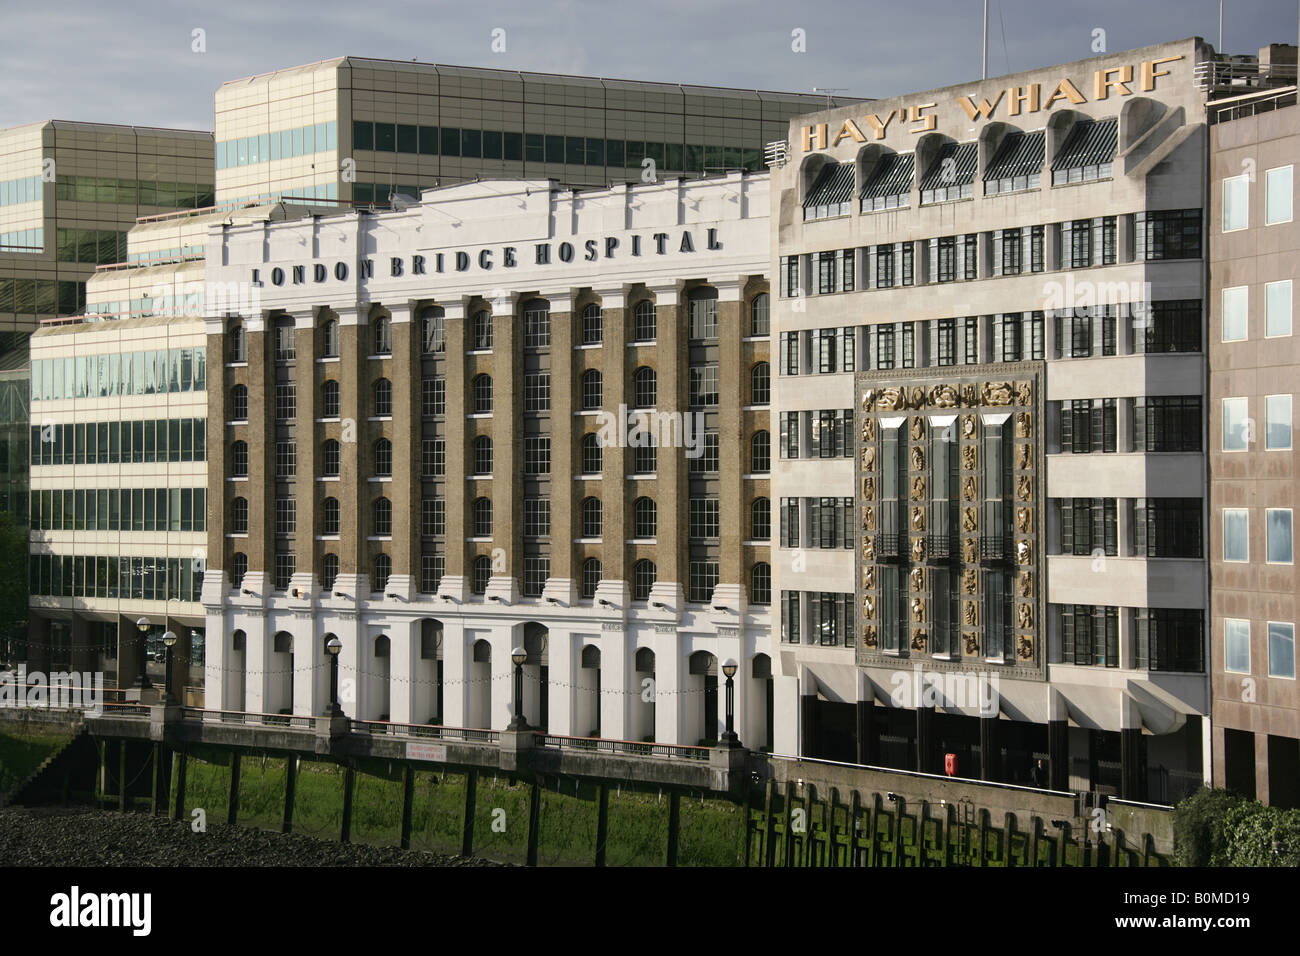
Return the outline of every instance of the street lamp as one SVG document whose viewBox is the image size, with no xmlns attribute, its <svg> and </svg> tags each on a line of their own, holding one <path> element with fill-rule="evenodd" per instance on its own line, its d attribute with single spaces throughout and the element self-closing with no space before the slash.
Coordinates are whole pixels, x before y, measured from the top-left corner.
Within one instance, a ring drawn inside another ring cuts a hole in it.
<svg viewBox="0 0 1300 956">
<path fill-rule="evenodd" d="M 330 657 L 330 700 L 326 716 L 335 717 L 340 717 L 344 715 L 338 700 L 338 657 L 343 645 L 340 639 L 336 636 L 332 636 L 326 643 L 325 648 Z"/>
<path fill-rule="evenodd" d="M 163 689 L 160 699 L 160 703 L 169 704 L 174 702 L 174 698 L 171 692 L 172 678 L 172 650 L 178 639 L 177 635 L 169 629 L 163 634 L 162 641 L 165 647 L 164 668 L 164 680 Z"/>
<path fill-rule="evenodd" d="M 523 690 L 523 676 L 522 667 L 527 659 L 527 651 L 522 647 L 515 647 L 511 653 L 511 659 L 514 664 L 514 687 L 515 713 L 513 718 L 507 727 L 508 730 L 517 731 L 527 730 L 528 726 L 524 717 L 522 696 Z"/>
<path fill-rule="evenodd" d="M 726 678 L 726 729 L 720 742 L 722 747 L 729 748 L 735 748 L 740 746 L 740 741 L 734 729 L 734 677 L 738 669 L 738 664 L 734 659 L 728 658 L 721 666 L 722 671 Z"/>
<path fill-rule="evenodd" d="M 135 682 L 136 687 L 140 689 L 149 689 L 153 687 L 147 672 L 147 641 L 145 637 L 149 629 L 150 623 L 148 619 L 143 616 L 137 620 L 136 624 L 141 636 L 140 659 L 140 670 Z"/>
</svg>

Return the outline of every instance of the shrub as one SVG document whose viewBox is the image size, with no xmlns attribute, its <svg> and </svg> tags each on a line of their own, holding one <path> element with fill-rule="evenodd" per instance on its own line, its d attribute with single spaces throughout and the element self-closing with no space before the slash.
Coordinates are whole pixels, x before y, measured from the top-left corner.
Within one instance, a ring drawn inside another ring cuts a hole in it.
<svg viewBox="0 0 1300 956">
<path fill-rule="evenodd" d="M 1221 789 L 1201 788 L 1179 802 L 1174 811 L 1175 848 L 1174 861 L 1177 866 L 1228 866 L 1228 849 L 1225 828 L 1228 812 L 1246 802 L 1240 795 Z"/>
</svg>

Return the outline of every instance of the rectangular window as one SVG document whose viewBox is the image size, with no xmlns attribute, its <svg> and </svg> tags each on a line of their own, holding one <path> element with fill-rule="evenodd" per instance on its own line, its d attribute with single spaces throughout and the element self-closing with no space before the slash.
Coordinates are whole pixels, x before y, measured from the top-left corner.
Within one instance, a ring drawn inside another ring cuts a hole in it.
<svg viewBox="0 0 1300 956">
<path fill-rule="evenodd" d="M 1246 451 L 1249 443 L 1248 422 L 1248 399 L 1243 397 L 1222 398 L 1222 451 L 1227 452 Z"/>
<path fill-rule="evenodd" d="M 1289 165 L 1267 170 L 1265 176 L 1265 225 L 1271 225 L 1292 221 L 1293 165 Z"/>
<path fill-rule="evenodd" d="M 781 498 L 780 513 L 780 542 L 782 548 L 796 548 L 800 546 L 800 499 L 796 497 Z"/>
<path fill-rule="evenodd" d="M 421 505 L 421 534 L 426 537 L 433 537 L 445 535 L 445 500 L 441 498 L 423 498 Z"/>
<path fill-rule="evenodd" d="M 938 366 L 949 366 L 955 364 L 956 348 L 956 319 L 940 319 L 937 324 L 936 341 L 936 361 Z"/>
<path fill-rule="evenodd" d="M 690 498 L 689 503 L 689 533 L 691 538 L 717 539 L 719 533 L 719 501 L 715 498 Z"/>
<path fill-rule="evenodd" d="M 1134 402 L 1133 423 L 1133 450 L 1152 452 L 1201 452 L 1201 396 L 1142 397 Z"/>
<path fill-rule="evenodd" d="M 1270 621 L 1268 626 L 1269 676 L 1294 679 L 1296 675 L 1295 666 L 1295 628 L 1293 623 L 1274 622 Z"/>
<path fill-rule="evenodd" d="M 796 591 L 783 590 L 781 600 L 781 619 L 782 639 L 787 642 L 794 643 L 799 643 L 801 639 L 800 628 L 800 593 Z"/>
<path fill-rule="evenodd" d="M 1265 283 L 1266 318 L 1265 337 L 1286 336 L 1292 335 L 1292 280 L 1287 280 Z M 1245 306 L 1243 302 L 1242 308 L 1244 313 Z"/>
<path fill-rule="evenodd" d="M 550 411 L 550 375 L 546 372 L 539 373 L 527 373 L 524 377 L 524 410 L 531 412 Z"/>
<path fill-rule="evenodd" d="M 1202 554 L 1202 518 L 1203 500 L 1199 498 L 1148 498 L 1133 501 L 1133 530 L 1134 550 L 1137 556 L 1155 558 L 1200 558 Z"/>
<path fill-rule="evenodd" d="M 1249 197 L 1249 175 L 1244 174 L 1236 177 L 1225 178 L 1222 185 L 1223 195 L 1222 232 L 1229 232 L 1247 228 L 1249 221 L 1248 211 Z"/>
<path fill-rule="evenodd" d="M 836 347 L 837 329 L 821 329 L 817 335 L 818 347 L 818 372 L 823 373 L 832 373 L 836 371 L 836 358 L 837 352 Z"/>
<path fill-rule="evenodd" d="M 895 259 L 893 246 L 878 246 L 875 251 L 876 269 L 876 288 L 892 288 L 895 284 Z"/>
<path fill-rule="evenodd" d="M 1248 336 L 1248 285 L 1222 289 L 1222 341 L 1226 342 L 1246 340 Z"/>
<path fill-rule="evenodd" d="M 839 329 L 840 346 L 839 351 L 839 367 L 841 371 L 853 371 L 855 367 L 857 329 L 851 325 Z"/>
<path fill-rule="evenodd" d="M 1223 509 L 1223 561 L 1228 562 L 1245 562 L 1249 560 L 1249 542 L 1248 509 Z"/>
<path fill-rule="evenodd" d="M 523 498 L 524 510 L 523 533 L 525 537 L 545 537 L 550 535 L 550 503 L 548 498 L 535 497 L 531 498 Z"/>
<path fill-rule="evenodd" d="M 902 324 L 902 349 L 901 368 L 914 368 L 916 359 L 915 352 L 915 322 L 907 322 Z"/>
<path fill-rule="evenodd" d="M 546 475 L 550 474 L 551 458 L 551 444 L 549 435 L 540 437 L 525 437 L 524 442 L 524 474 L 529 475 Z"/>
<path fill-rule="evenodd" d="M 828 294 L 837 291 L 836 274 L 837 253 L 833 251 L 825 251 L 817 254 L 818 288 L 818 294 Z"/>
<path fill-rule="evenodd" d="M 1231 619 L 1224 619 L 1224 670 L 1231 673 L 1249 674 L 1251 666 L 1250 639 L 1250 624 L 1249 620 Z"/>
<path fill-rule="evenodd" d="M 688 369 L 689 393 L 689 404 L 693 406 L 717 406 L 719 399 L 719 389 L 718 366 L 714 365 L 706 366 L 693 366 Z"/>
<path fill-rule="evenodd" d="M 780 358 L 782 373 L 786 375 L 799 375 L 799 340 L 800 332 L 781 332 L 780 346 L 781 352 Z"/>
<path fill-rule="evenodd" d="M 1265 397 L 1265 426 L 1266 450 L 1290 450 L 1292 446 L 1292 395 L 1270 395 Z"/>
<path fill-rule="evenodd" d="M 896 360 L 895 351 L 895 331 L 896 327 L 894 323 L 887 323 L 875 327 L 876 341 L 876 369 L 894 369 Z"/>
<path fill-rule="evenodd" d="M 781 459 L 798 459 L 800 455 L 799 423 L 801 412 L 782 412 L 779 421 L 780 432 L 779 439 Z"/>
<path fill-rule="evenodd" d="M 1266 509 L 1266 561 L 1270 564 L 1293 564 L 1293 546 L 1292 509 Z"/>
<path fill-rule="evenodd" d="M 979 321 L 978 317 L 966 317 L 965 322 L 964 347 L 965 353 L 964 360 L 965 364 L 979 364 L 979 342 L 978 335 Z"/>
</svg>

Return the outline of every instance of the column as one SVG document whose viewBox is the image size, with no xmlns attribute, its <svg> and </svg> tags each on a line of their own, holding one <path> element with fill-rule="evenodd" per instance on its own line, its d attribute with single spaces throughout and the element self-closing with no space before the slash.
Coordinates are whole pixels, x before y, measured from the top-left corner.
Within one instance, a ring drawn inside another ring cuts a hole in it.
<svg viewBox="0 0 1300 956">
<path fill-rule="evenodd" d="M 581 724 L 575 720 L 575 700 L 580 673 L 578 657 L 582 641 L 567 630 L 561 631 L 551 627 L 548 636 L 548 675 L 551 686 L 548 701 L 548 730 L 559 735 L 586 736 L 592 728 Z"/>
<path fill-rule="evenodd" d="M 656 300 L 657 343 L 656 366 L 659 412 L 683 412 L 687 405 L 687 375 L 688 357 L 686 337 L 683 333 L 686 321 L 685 308 L 679 284 L 649 288 Z M 685 586 L 683 554 L 684 546 L 686 472 L 683 455 L 665 454 L 662 448 L 657 457 L 657 479 L 655 483 L 658 516 L 655 559 L 658 582 Z"/>
<path fill-rule="evenodd" d="M 219 598 L 223 604 L 230 587 L 228 553 L 226 538 L 229 517 L 225 478 L 229 435 L 225 423 L 229 418 L 226 404 L 232 382 L 226 374 L 225 361 L 227 346 L 222 318 L 207 319 L 206 378 L 208 406 L 207 451 L 207 550 L 203 594 L 204 604 L 215 603 Z M 205 680 L 207 701 L 220 701 L 220 676 L 214 686 L 210 675 Z M 206 633 L 218 635 L 217 645 L 221 645 L 222 632 L 209 626 Z M 253 399 L 250 389 L 250 414 Z M 208 657 L 209 661 L 212 647 L 209 643 Z M 119 685 L 121 671 L 119 658 Z"/>
<path fill-rule="evenodd" d="M 364 365 L 369 349 L 367 339 L 370 303 L 358 303 L 353 306 L 337 308 L 341 360 L 337 366 L 340 396 L 340 480 L 336 485 L 340 507 L 340 539 L 338 543 L 340 576 L 335 589 L 349 594 L 355 601 L 359 595 L 369 592 L 369 585 L 358 581 L 359 575 L 369 575 L 363 561 L 363 527 L 361 516 L 364 505 L 362 490 L 371 457 L 368 447 L 371 438 L 363 420 L 362 393 L 365 389 Z M 334 437 L 328 429 L 325 436 Z"/>
<path fill-rule="evenodd" d="M 551 504 L 550 569 L 546 593 L 568 603 L 577 595 L 573 542 L 578 533 L 573 476 L 576 470 L 574 466 L 575 394 L 581 387 L 575 368 L 574 345 L 581 340 L 576 330 L 584 300 L 575 298 L 572 290 L 547 294 L 551 307 L 550 379 L 551 383 L 550 444 L 551 463 L 549 496 Z"/>
<path fill-rule="evenodd" d="M 602 477 L 601 484 L 602 516 L 602 576 L 605 581 L 624 581 L 628 579 L 625 542 L 628 537 L 628 511 L 630 504 L 625 477 L 626 450 L 620 441 L 602 448 Z M 602 301 L 603 340 L 605 345 L 600 351 L 603 386 L 603 409 L 612 415 L 628 404 L 628 380 L 627 343 L 632 337 L 625 289 L 596 290 Z M 602 718 L 602 727 L 606 726 L 607 716 Z M 599 434 L 599 421 L 593 429 Z M 620 421 L 617 426 L 620 430 L 625 426 Z M 584 428 L 577 431 L 580 435 L 586 432 Z"/>
<path fill-rule="evenodd" d="M 654 640 L 655 658 L 655 720 L 654 737 L 657 742 L 672 744 L 695 744 L 695 740 L 681 740 L 684 677 L 687 663 L 685 655 L 681 652 L 676 635 L 656 635 Z"/>
<path fill-rule="evenodd" d="M 633 740 L 628 718 L 630 703 L 640 703 L 640 681 L 634 672 L 635 658 L 635 634 L 625 625 L 625 631 L 604 632 L 601 650 L 600 684 L 602 692 L 598 701 L 601 717 L 600 721 L 602 736 L 609 739 Z M 621 553 L 621 540 L 617 549 Z M 608 575 L 608 564 L 604 571 Z"/>
<path fill-rule="evenodd" d="M 415 619 L 404 620 L 390 624 L 386 631 L 390 639 L 389 682 L 390 720 L 395 723 L 422 723 L 428 715 L 414 713 L 414 679 L 416 675 L 416 663 L 420 650 L 419 622 Z"/>
<path fill-rule="evenodd" d="M 314 333 L 316 318 L 312 310 L 295 314 L 295 351 L 294 380 L 296 387 L 296 415 L 294 429 L 296 457 L 294 484 L 294 496 L 296 502 L 295 573 L 289 587 L 302 589 L 307 597 L 314 596 L 317 589 L 315 536 L 319 526 L 318 518 L 319 496 L 315 480 L 318 442 L 315 421 L 318 414 L 319 388 L 316 381 L 315 344 Z M 300 713 L 308 713 L 298 708 L 298 702 L 309 699 L 298 695 L 295 699 L 295 710 Z"/>
<path fill-rule="evenodd" d="M 709 280 L 718 293 L 718 325 L 719 383 L 733 383 L 720 386 L 718 416 L 719 469 L 719 587 L 714 600 L 730 606 L 732 601 L 737 602 L 736 610 L 743 616 L 746 600 L 742 545 L 746 528 L 743 512 L 745 499 L 743 475 L 749 468 L 749 437 L 744 432 L 741 408 L 748 390 L 748 376 L 742 360 L 742 293 L 745 277 L 728 277 Z"/>
<path fill-rule="evenodd" d="M 1054 790 L 1064 791 L 1069 789 L 1069 740 L 1068 713 L 1063 695 L 1057 691 L 1049 689 L 1048 735 L 1049 787 Z"/>
<path fill-rule="evenodd" d="M 248 446 L 249 477 L 247 481 L 237 483 L 230 495 L 241 494 L 248 500 L 248 538 L 241 542 L 247 554 L 249 571 L 265 572 L 268 591 L 273 584 L 274 482 L 275 389 L 272 325 L 269 312 L 256 317 L 250 316 L 245 323 L 248 368 L 249 410 L 246 438 Z M 219 495 L 229 489 L 224 480 L 214 489 Z"/>
<path fill-rule="evenodd" d="M 873 764 L 875 759 L 874 733 L 875 729 L 875 698 L 874 685 L 861 669 L 857 669 L 856 681 L 857 685 L 855 722 L 856 760 L 859 764 Z"/>
<path fill-rule="evenodd" d="M 999 719 L 996 715 L 991 717 L 981 715 L 979 719 L 981 766 L 981 780 L 996 781 L 1001 780 L 1002 774 L 999 727 Z"/>
<path fill-rule="evenodd" d="M 393 523 L 390 547 L 393 571 L 385 593 L 396 593 L 404 602 L 415 598 L 419 586 L 420 521 L 422 490 L 422 420 L 420 402 L 422 331 L 409 302 L 397 302 L 388 306 L 392 324 L 392 351 L 391 374 L 393 409 L 392 416 L 393 476 L 388 495 L 392 503 Z M 396 714 L 397 704 L 394 699 L 393 707 Z"/>
<path fill-rule="evenodd" d="M 510 295 L 511 313 L 493 316 L 493 353 L 492 358 L 493 404 L 492 432 L 493 442 L 493 479 L 491 484 L 493 508 L 493 546 L 505 550 L 505 571 L 500 573 L 494 569 L 493 576 L 510 578 L 516 583 L 502 582 L 513 594 L 522 578 L 522 505 L 523 489 L 520 433 L 523 375 L 521 317 L 524 296 Z M 498 667 L 494 646 L 493 671 Z"/>
<path fill-rule="evenodd" d="M 270 678 L 271 642 L 267 633 L 265 610 L 250 610 L 246 618 L 245 639 L 245 697 L 244 710 L 255 713 L 266 713 L 270 692 L 269 682 Z"/>
<path fill-rule="evenodd" d="M 1141 718 L 1135 701 L 1125 693 L 1122 698 L 1121 731 L 1121 799 L 1142 801 L 1146 800 L 1146 763 L 1141 731 Z"/>
<path fill-rule="evenodd" d="M 469 674 L 470 649 L 466 642 L 463 619 L 456 617 L 443 617 L 443 642 L 442 646 L 443 662 L 443 690 L 444 698 L 442 706 L 443 724 L 452 727 L 468 727 L 468 696 L 471 690 L 467 682 Z"/>
<path fill-rule="evenodd" d="M 467 491 L 464 475 L 468 473 L 466 466 L 466 413 L 468 397 L 466 379 L 465 332 L 466 303 L 462 300 L 450 300 L 440 303 L 444 310 L 445 348 L 445 399 L 446 501 L 445 505 L 446 525 L 445 573 L 438 593 L 452 595 L 461 601 L 468 593 L 467 529 L 469 521 Z"/>
<path fill-rule="evenodd" d="M 818 751 L 817 702 L 817 690 L 815 678 L 807 667 L 800 667 L 799 724 L 800 729 L 798 755 L 804 757 L 815 757 Z"/>
<path fill-rule="evenodd" d="M 932 707 L 916 707 L 916 768 L 918 772 L 927 773 L 934 773 L 933 718 L 936 710 Z"/>
</svg>

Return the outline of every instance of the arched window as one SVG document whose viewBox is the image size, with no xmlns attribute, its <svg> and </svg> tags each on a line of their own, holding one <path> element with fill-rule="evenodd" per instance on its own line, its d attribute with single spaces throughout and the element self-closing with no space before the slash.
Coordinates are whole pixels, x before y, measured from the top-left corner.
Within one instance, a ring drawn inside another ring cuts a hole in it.
<svg viewBox="0 0 1300 956">
<path fill-rule="evenodd" d="M 231 325 L 228 335 L 229 347 L 229 361 L 238 363 L 247 362 L 247 342 L 245 328 L 239 321 Z"/>
<path fill-rule="evenodd" d="M 648 559 L 641 559 L 636 562 L 633 569 L 632 592 L 633 600 L 644 601 L 648 600 L 657 575 L 656 565 Z"/>
<path fill-rule="evenodd" d="M 374 558 L 372 581 L 372 592 L 383 592 L 391 574 L 391 559 L 387 554 L 381 553 Z"/>
<path fill-rule="evenodd" d="M 640 444 L 633 448 L 633 461 L 632 470 L 633 474 L 655 474 L 657 467 L 657 446 L 652 444 Z"/>
<path fill-rule="evenodd" d="M 471 324 L 471 350 L 490 350 L 493 346 L 493 336 L 492 313 L 485 309 L 474 313 Z"/>
<path fill-rule="evenodd" d="M 751 473 L 758 474 L 770 472 L 770 433 L 762 429 L 753 435 L 751 441 Z"/>
<path fill-rule="evenodd" d="M 769 563 L 759 562 L 752 566 L 749 599 L 751 604 L 758 605 L 769 605 L 771 601 L 771 569 Z"/>
<path fill-rule="evenodd" d="M 339 356 L 339 329 L 338 322 L 332 318 L 326 320 L 321 327 L 321 357 L 331 358 Z"/>
<path fill-rule="evenodd" d="M 766 362 L 758 362 L 752 367 L 750 384 L 751 390 L 750 403 L 754 405 L 766 405 L 770 403 L 770 365 Z"/>
<path fill-rule="evenodd" d="M 341 468 L 341 445 L 336 439 L 327 439 L 322 446 L 322 475 L 326 477 L 339 477 Z"/>
<path fill-rule="evenodd" d="M 248 534 L 248 500 L 243 497 L 235 497 L 231 503 L 231 532 L 235 534 Z"/>
<path fill-rule="evenodd" d="M 381 496 L 373 502 L 372 511 L 372 530 L 374 535 L 381 537 L 392 535 L 392 505 L 390 499 Z"/>
<path fill-rule="evenodd" d="M 340 399 L 339 382 L 332 380 L 327 380 L 322 385 L 321 397 L 322 401 L 322 418 L 338 418 L 340 414 Z"/>
<path fill-rule="evenodd" d="M 473 379 L 472 384 L 474 412 L 480 414 L 491 413 L 493 409 L 493 385 L 491 377 L 486 374 L 479 374 Z"/>
<path fill-rule="evenodd" d="M 421 334 L 422 350 L 424 354 L 432 354 L 445 352 L 445 325 L 444 310 L 437 306 L 431 306 L 421 311 Z"/>
<path fill-rule="evenodd" d="M 657 403 L 657 377 L 654 369 L 645 366 L 637 368 L 633 375 L 633 408 L 653 408 Z"/>
<path fill-rule="evenodd" d="M 385 378 L 380 378 L 373 385 L 373 414 L 377 417 L 391 416 L 393 411 L 392 392 L 392 382 Z"/>
<path fill-rule="evenodd" d="M 583 308 L 581 316 L 581 344 L 586 345 L 600 344 L 602 340 L 602 310 L 600 304 L 592 303 Z"/>
<path fill-rule="evenodd" d="M 589 433 L 583 436 L 581 443 L 581 473 L 586 474 L 599 474 L 603 469 L 603 455 L 598 436 L 594 433 Z"/>
<path fill-rule="evenodd" d="M 581 410 L 596 410 L 600 408 L 602 403 L 603 384 L 601 373 L 597 370 L 591 369 L 583 373 L 581 380 Z"/>
<path fill-rule="evenodd" d="M 492 501 L 486 497 L 479 497 L 473 503 L 473 536 L 478 537 L 492 537 Z"/>
<path fill-rule="evenodd" d="M 581 503 L 581 537 L 586 538 L 600 538 L 602 534 L 602 507 L 600 498 L 592 496 L 583 499 Z"/>
<path fill-rule="evenodd" d="M 332 497 L 328 497 L 322 500 L 321 513 L 322 520 L 321 529 L 321 535 L 331 536 L 340 534 L 340 510 L 339 499 Z"/>
<path fill-rule="evenodd" d="M 231 575 L 232 587 L 239 588 L 248 569 L 248 558 L 246 554 L 241 552 L 236 552 L 232 555 L 231 568 Z"/>
<path fill-rule="evenodd" d="M 327 591 L 332 591 L 339 572 L 339 557 L 335 554 L 325 554 L 323 558 L 322 567 L 322 584 Z"/>
<path fill-rule="evenodd" d="M 232 443 L 231 448 L 231 476 L 236 477 L 247 477 L 249 467 L 248 446 L 245 441 L 239 440 Z"/>
<path fill-rule="evenodd" d="M 248 388 L 243 385 L 236 385 L 231 390 L 231 417 L 233 421 L 240 422 L 248 421 Z"/>
<path fill-rule="evenodd" d="M 770 539 L 771 510 L 769 498 L 756 498 L 751 505 L 751 517 L 750 540 L 761 541 Z"/>
<path fill-rule="evenodd" d="M 634 501 L 634 514 L 633 537 L 639 539 L 652 539 L 656 537 L 657 529 L 657 509 L 656 502 L 648 497 L 640 497 Z"/>
<path fill-rule="evenodd" d="M 490 436 L 479 436 L 473 442 L 473 474 L 480 475 L 491 475 L 493 468 L 493 443 Z"/>
<path fill-rule="evenodd" d="M 751 300 L 750 307 L 750 336 L 766 336 L 770 334 L 770 321 L 769 316 L 770 302 L 769 293 L 760 293 Z"/>
<path fill-rule="evenodd" d="M 492 574 L 492 564 L 490 556 L 477 556 L 472 564 L 471 585 L 472 593 L 480 595 L 485 593 Z"/>
<path fill-rule="evenodd" d="M 386 316 L 378 316 L 373 323 L 373 355 L 390 355 L 392 350 L 391 337 L 391 320 Z"/>
<path fill-rule="evenodd" d="M 636 304 L 633 311 L 634 319 L 633 342 L 650 342 L 655 340 L 657 335 L 656 308 L 654 303 L 647 299 L 641 301 Z"/>
<path fill-rule="evenodd" d="M 392 446 L 390 440 L 381 438 L 374 445 L 374 472 L 376 476 L 387 477 L 392 476 Z"/>
<path fill-rule="evenodd" d="M 590 599 L 594 597 L 602 575 L 602 564 L 600 560 L 595 558 L 588 558 L 583 563 L 581 569 L 581 596 L 585 599 Z"/>
</svg>

